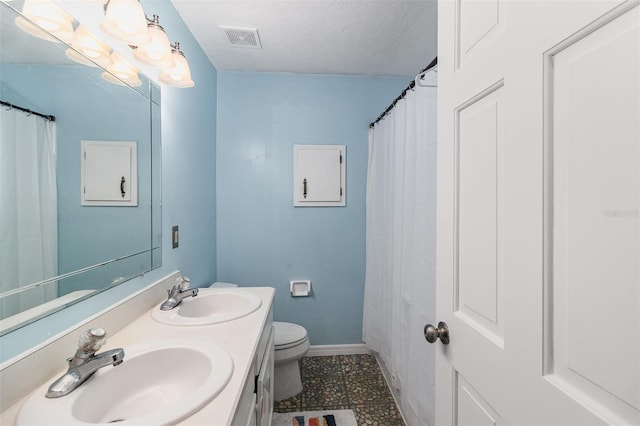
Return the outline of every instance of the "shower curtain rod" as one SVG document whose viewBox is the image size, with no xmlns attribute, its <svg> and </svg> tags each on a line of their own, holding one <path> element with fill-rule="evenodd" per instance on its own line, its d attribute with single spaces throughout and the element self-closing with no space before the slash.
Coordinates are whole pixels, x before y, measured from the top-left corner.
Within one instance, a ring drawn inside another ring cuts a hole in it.
<svg viewBox="0 0 640 426">
<path fill-rule="evenodd" d="M 15 105 L 5 101 L 0 101 L 0 105 L 8 107 L 9 111 L 11 109 L 15 109 L 28 113 L 28 115 L 34 115 L 39 116 L 49 121 L 56 121 L 55 117 L 56 116 L 43 114 Z"/>
<path fill-rule="evenodd" d="M 409 83 L 409 84 L 402 92 L 387 108 L 384 112 L 382 112 L 374 122 L 370 123 L 369 128 L 372 128 L 390 112 L 401 99 L 403 99 L 408 91 L 413 89 L 416 83 L 415 84 L 415 79 Z M 425 68 L 421 70 L 418 74 L 419 75 L 423 74 L 430 70 L 436 66 L 437 66 L 437 56 Z"/>
</svg>

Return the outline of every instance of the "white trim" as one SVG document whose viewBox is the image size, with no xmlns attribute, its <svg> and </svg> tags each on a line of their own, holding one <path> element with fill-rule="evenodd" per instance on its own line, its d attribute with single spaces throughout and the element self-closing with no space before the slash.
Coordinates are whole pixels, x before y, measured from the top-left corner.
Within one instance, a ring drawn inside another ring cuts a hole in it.
<svg viewBox="0 0 640 426">
<path fill-rule="evenodd" d="M 312 345 L 306 355 L 307 356 L 323 356 L 340 355 L 363 354 L 369 354 L 373 352 L 364 344 L 343 344 L 341 345 Z"/>
</svg>

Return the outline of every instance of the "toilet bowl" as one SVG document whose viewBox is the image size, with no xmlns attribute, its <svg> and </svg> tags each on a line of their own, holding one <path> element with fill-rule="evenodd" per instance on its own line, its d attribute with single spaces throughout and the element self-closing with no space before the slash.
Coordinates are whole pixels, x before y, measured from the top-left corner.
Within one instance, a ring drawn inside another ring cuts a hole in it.
<svg viewBox="0 0 640 426">
<path fill-rule="evenodd" d="M 274 332 L 274 344 L 275 348 L 274 359 L 275 368 L 274 375 L 274 400 L 278 401 L 292 397 L 302 392 L 302 384 L 300 372 L 300 360 L 307 352 L 310 346 L 306 329 L 300 325 L 284 322 L 273 322 Z"/>
</svg>

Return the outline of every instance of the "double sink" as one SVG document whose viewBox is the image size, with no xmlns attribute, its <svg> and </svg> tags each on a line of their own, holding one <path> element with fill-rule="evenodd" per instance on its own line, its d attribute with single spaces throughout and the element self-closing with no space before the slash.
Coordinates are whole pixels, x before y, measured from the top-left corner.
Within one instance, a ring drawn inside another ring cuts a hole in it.
<svg viewBox="0 0 640 426">
<path fill-rule="evenodd" d="M 125 425 L 164 425 L 174 424 L 189 417 L 213 400 L 225 387 L 232 376 L 234 365 L 233 359 L 224 347 L 213 342 L 186 339 L 158 341 L 124 348 L 125 356 L 122 366 L 101 368 L 83 384 L 66 396 L 52 399 L 45 397 L 49 382 L 38 388 L 26 401 L 17 417 L 17 425 L 76 424 L 100 424 L 119 423 Z M 241 318 L 257 310 L 262 304 L 260 297 L 253 293 L 235 288 L 201 289 L 196 297 L 186 299 L 174 309 L 167 311 L 154 308 L 151 315 L 158 323 L 171 326 L 209 326 Z"/>
</svg>

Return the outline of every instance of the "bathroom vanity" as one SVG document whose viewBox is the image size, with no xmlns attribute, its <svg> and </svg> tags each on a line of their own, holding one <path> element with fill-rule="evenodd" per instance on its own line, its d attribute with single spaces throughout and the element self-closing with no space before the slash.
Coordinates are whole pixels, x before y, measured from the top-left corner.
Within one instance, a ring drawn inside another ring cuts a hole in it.
<svg viewBox="0 0 640 426">
<path fill-rule="evenodd" d="M 157 396 L 148 402 L 142 401 L 142 406 L 148 408 L 148 413 L 139 413 L 128 418 L 116 419 L 123 424 L 135 424 L 146 418 L 157 424 L 265 426 L 270 424 L 273 402 L 273 352 L 272 303 L 275 290 L 268 287 L 240 288 L 235 291 L 260 298 L 261 305 L 252 312 L 239 318 L 210 325 L 169 325 L 158 322 L 151 314 L 166 296 L 165 290 L 172 286 L 179 274 L 175 273 L 149 286 L 129 299 L 90 318 L 75 328 L 53 338 L 34 350 L 0 366 L 1 404 L 0 423 L 4 425 L 18 424 L 27 417 L 20 413 L 22 408 L 29 409 L 29 424 L 59 424 L 62 418 L 50 415 L 51 407 L 65 405 L 69 423 L 79 422 L 77 406 L 89 389 L 96 395 L 97 384 L 106 383 L 103 377 L 120 369 L 137 375 L 137 365 L 153 364 L 153 358 L 137 358 L 141 348 L 154 351 L 154 355 L 167 353 L 171 361 L 169 371 L 157 371 L 153 368 L 137 382 L 131 379 L 129 386 L 144 389 L 148 382 L 150 393 Z M 95 326 L 104 328 L 109 334 L 107 344 L 97 352 L 123 347 L 125 354 L 123 366 L 106 366 L 69 395 L 54 399 L 45 399 L 44 394 L 48 385 L 65 372 L 65 359 L 73 354 L 77 347 L 77 338 L 84 330 Z M 182 381 L 182 376 L 205 376 L 219 373 L 218 383 L 221 387 L 211 399 L 203 390 L 189 392 L 189 387 L 172 386 L 171 380 Z M 191 361 L 194 348 L 204 353 L 217 351 L 217 360 L 227 359 L 230 361 L 206 363 Z M 114 421 L 111 417 L 80 419 L 84 424 Z M 151 392 L 152 387 L 158 388 L 157 377 L 162 377 L 164 381 L 159 391 Z M 165 421 L 182 410 L 177 421 Z M 94 415 L 99 409 L 85 409 Z M 127 348 L 131 348 L 127 367 Z M 119 378 L 112 383 L 123 383 Z M 101 404 L 94 399 L 90 404 Z"/>
</svg>

